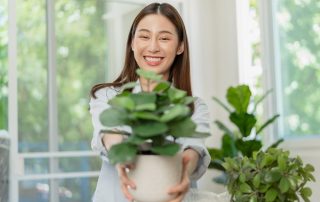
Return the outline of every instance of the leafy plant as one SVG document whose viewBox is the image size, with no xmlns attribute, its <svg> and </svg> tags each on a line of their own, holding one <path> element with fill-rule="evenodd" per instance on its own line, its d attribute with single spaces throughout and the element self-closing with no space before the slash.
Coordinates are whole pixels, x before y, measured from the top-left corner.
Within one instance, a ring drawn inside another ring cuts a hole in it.
<svg viewBox="0 0 320 202">
<path fill-rule="evenodd" d="M 304 201 L 309 202 L 309 197 L 313 194 L 310 188 L 305 186 L 308 181 L 316 181 L 312 173 L 314 171 L 314 167 L 309 164 L 303 165 L 303 163 L 299 156 L 293 158 L 289 157 L 289 151 L 285 151 L 281 149 L 274 148 L 270 148 L 265 152 L 261 151 L 253 153 L 252 157 L 246 157 L 226 158 L 223 167 L 225 168 L 228 175 L 228 181 L 227 185 L 228 191 L 231 195 L 231 201 L 242 202 L 256 202 L 260 201 L 273 202 L 273 201 L 280 202 L 300 201 L 299 196 L 300 195 Z"/>
<path fill-rule="evenodd" d="M 236 130 L 229 129 L 225 124 L 218 120 L 214 123 L 224 132 L 221 148 L 208 148 L 212 159 L 209 168 L 219 169 L 217 170 L 226 171 L 222 165 L 226 157 L 246 156 L 251 157 L 254 151 L 259 151 L 262 147 L 262 142 L 259 136 L 267 126 L 275 121 L 279 116 L 278 114 L 269 119 L 261 125 L 258 124 L 256 113 L 257 106 L 261 103 L 270 92 L 269 91 L 253 104 L 252 110 L 249 110 L 249 105 L 252 98 L 252 94 L 249 87 L 246 85 L 240 85 L 228 88 L 226 97 L 228 102 L 232 109 L 214 96 L 213 99 L 229 113 L 229 121 L 235 126 Z M 222 175 L 214 179 L 216 182 L 224 184 L 226 183 L 226 176 L 224 172 Z M 281 139 L 271 146 L 275 147 L 284 140 Z"/>
<path fill-rule="evenodd" d="M 191 118 L 192 113 L 189 106 L 194 101 L 193 97 L 187 96 L 187 93 L 172 86 L 169 82 L 161 80 L 161 76 L 153 72 L 145 71 L 138 69 L 137 74 L 148 80 L 148 89 L 151 82 L 157 82 L 156 86 L 153 90 L 143 91 L 136 93 L 132 93 L 131 89 L 138 83 L 134 82 L 125 84 L 118 95 L 108 101 L 108 103 L 111 107 L 107 109 L 101 114 L 100 119 L 103 124 L 108 127 L 123 126 L 123 125 L 130 126 L 132 130 L 131 132 L 116 130 L 105 130 L 101 132 L 112 134 L 120 134 L 128 136 L 123 142 L 112 146 L 108 154 L 111 163 L 113 164 L 126 162 L 134 160 L 137 154 L 145 153 L 163 155 L 174 155 L 180 150 L 180 146 L 176 141 L 177 138 L 186 137 L 205 137 L 210 134 L 204 133 L 196 132 L 196 125 Z M 166 137 L 171 136 L 172 141 Z"/>
</svg>

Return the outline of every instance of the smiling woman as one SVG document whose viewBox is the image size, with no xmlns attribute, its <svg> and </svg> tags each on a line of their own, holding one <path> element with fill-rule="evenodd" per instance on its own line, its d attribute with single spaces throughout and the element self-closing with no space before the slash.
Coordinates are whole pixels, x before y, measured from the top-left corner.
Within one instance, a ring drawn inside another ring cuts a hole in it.
<svg viewBox="0 0 320 202">
<path fill-rule="evenodd" d="M 112 102 L 112 99 L 118 95 L 122 98 L 121 89 L 130 86 L 131 92 L 139 97 L 143 94 L 153 93 L 152 91 L 159 82 L 159 79 L 150 81 L 144 76 L 139 76 L 135 71 L 140 68 L 159 74 L 161 78 L 172 83 L 172 86 L 179 90 L 183 95 L 192 96 L 190 73 L 190 65 L 188 43 L 185 27 L 180 15 L 174 7 L 166 3 L 154 3 L 143 8 L 133 21 L 127 41 L 125 62 L 121 73 L 116 80 L 111 83 L 103 83 L 94 86 L 91 91 L 92 98 L 90 102 L 90 111 L 92 115 L 94 130 L 92 141 L 92 148 L 101 154 L 103 161 L 99 178 L 93 200 L 95 202 L 122 202 L 134 199 L 127 189 L 139 189 L 133 180 L 128 178 L 126 170 L 133 167 L 126 164 L 112 165 L 112 145 L 122 142 L 126 143 L 125 139 L 122 135 L 111 133 L 110 135 L 110 130 L 115 131 L 125 131 L 129 134 L 131 130 L 140 135 L 133 127 L 128 127 L 129 124 L 114 126 L 106 132 L 99 119 L 101 113 L 106 109 L 111 109 L 108 101 Z M 205 172 L 210 161 L 210 157 L 202 139 L 192 139 L 190 134 L 190 136 L 176 140 L 182 145 L 181 155 L 183 160 L 178 162 L 183 168 L 181 181 L 171 187 L 167 187 L 166 194 L 173 196 L 172 202 L 182 200 L 188 191 L 190 187 L 195 187 L 197 181 Z M 209 114 L 206 104 L 199 98 L 195 98 L 186 106 L 189 112 L 188 118 L 193 120 L 198 130 L 202 132 L 209 133 Z M 155 97 L 159 98 L 159 103 L 166 103 L 180 104 L 177 100 L 173 101 L 168 99 L 163 94 Z M 133 113 L 141 113 L 139 107 L 134 107 Z M 166 112 L 167 108 L 160 108 L 158 113 Z M 161 141 L 170 141 L 170 139 L 160 136 Z M 170 90 L 169 97 L 175 97 L 174 93 Z M 133 106 L 140 106 L 140 100 Z M 158 130 L 151 127 L 151 123 L 147 122 L 152 130 Z M 153 144 L 158 140 L 150 140 Z M 179 116 L 180 120 L 186 120 Z M 172 130 L 167 133 L 173 134 Z M 157 124 L 161 124 L 159 119 Z M 189 132 L 193 133 L 191 129 Z"/>
</svg>

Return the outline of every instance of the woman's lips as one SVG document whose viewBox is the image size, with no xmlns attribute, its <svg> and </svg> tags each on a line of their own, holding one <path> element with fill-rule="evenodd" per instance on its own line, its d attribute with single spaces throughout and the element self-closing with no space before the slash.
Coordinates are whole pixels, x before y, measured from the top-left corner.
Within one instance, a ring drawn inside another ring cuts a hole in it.
<svg viewBox="0 0 320 202">
<path fill-rule="evenodd" d="M 145 56 L 144 58 L 147 64 L 151 66 L 156 66 L 160 64 L 161 64 L 163 57 L 157 57 Z"/>
</svg>

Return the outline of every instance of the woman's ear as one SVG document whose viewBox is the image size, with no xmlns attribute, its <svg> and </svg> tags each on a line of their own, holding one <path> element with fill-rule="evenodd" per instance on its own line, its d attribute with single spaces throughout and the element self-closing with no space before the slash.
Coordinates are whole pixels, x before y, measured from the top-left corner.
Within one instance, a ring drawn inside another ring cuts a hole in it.
<svg viewBox="0 0 320 202">
<path fill-rule="evenodd" d="M 183 41 L 179 47 L 178 46 L 177 55 L 178 55 L 182 54 L 184 51 L 184 45 Z"/>
</svg>

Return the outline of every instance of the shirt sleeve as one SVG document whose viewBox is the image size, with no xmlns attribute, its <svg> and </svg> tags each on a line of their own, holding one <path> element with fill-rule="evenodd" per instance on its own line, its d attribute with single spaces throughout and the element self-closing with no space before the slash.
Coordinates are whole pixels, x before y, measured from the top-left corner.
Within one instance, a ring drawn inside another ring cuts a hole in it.
<svg viewBox="0 0 320 202">
<path fill-rule="evenodd" d="M 178 140 L 183 146 L 183 150 L 189 149 L 190 148 L 196 151 L 199 155 L 199 160 L 196 168 L 192 175 L 190 177 L 191 180 L 195 181 L 199 179 L 206 171 L 208 167 L 211 160 L 210 154 L 209 153 L 205 145 L 205 139 L 203 138 L 181 138 Z M 210 133 L 210 125 L 209 120 L 210 120 L 208 108 L 206 104 L 199 98 L 197 98 L 195 102 L 195 110 L 192 116 L 192 120 L 196 123 L 197 127 L 196 130 L 200 132 L 203 132 Z"/>
<path fill-rule="evenodd" d="M 110 107 L 110 105 L 106 102 L 117 94 L 117 91 L 111 88 L 102 88 L 104 89 L 100 89 L 95 93 L 96 97 L 97 98 L 91 98 L 89 105 L 90 107 L 90 113 L 92 118 L 93 130 L 93 138 L 92 136 L 91 144 L 92 150 L 98 152 L 103 160 L 109 161 L 107 155 L 107 151 L 102 142 L 102 137 L 100 132 L 102 129 L 106 129 L 108 128 L 104 127 L 100 121 L 100 114 L 106 109 Z"/>
</svg>

